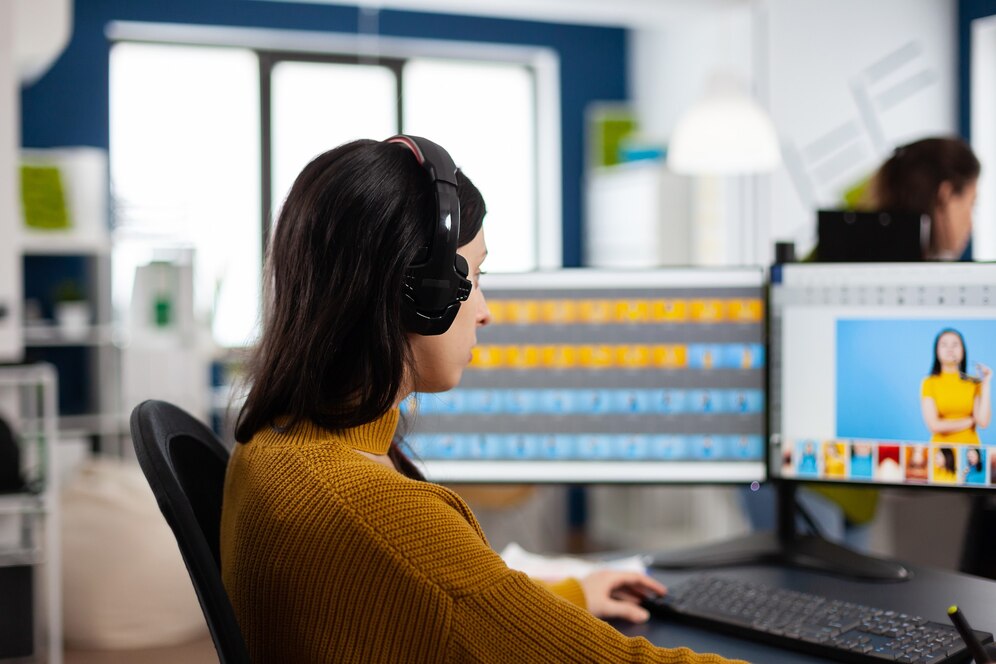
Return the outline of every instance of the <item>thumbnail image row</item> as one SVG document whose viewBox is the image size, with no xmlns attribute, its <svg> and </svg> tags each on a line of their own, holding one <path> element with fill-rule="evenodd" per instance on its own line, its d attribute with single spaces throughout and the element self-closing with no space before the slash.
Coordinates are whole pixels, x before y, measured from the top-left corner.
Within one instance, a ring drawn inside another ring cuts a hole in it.
<svg viewBox="0 0 996 664">
<path fill-rule="evenodd" d="M 488 301 L 493 324 L 612 324 L 669 323 L 758 323 L 762 321 L 764 313 L 762 299 L 724 298 L 669 299 L 654 298 L 638 299 L 517 299 L 495 298 Z"/>
<path fill-rule="evenodd" d="M 413 434 L 407 437 L 407 442 L 416 456 L 421 459 L 460 460 L 577 460 L 594 461 L 617 460 L 652 461 L 763 460 L 765 450 L 762 435 L 688 435 L 684 436 L 645 434 L 612 435 L 590 434 L 532 434 L 510 433 L 460 434 Z"/>
<path fill-rule="evenodd" d="M 470 367 L 479 370 L 502 369 L 669 369 L 763 369 L 765 358 L 764 345 L 754 343 L 694 344 L 545 344 L 505 345 L 485 343 L 474 347 Z"/>
<path fill-rule="evenodd" d="M 891 443 L 863 441 L 830 441 L 800 440 L 782 450 L 782 475 L 811 478 L 826 479 L 977 485 L 996 484 L 996 448 L 959 444 Z"/>
<path fill-rule="evenodd" d="M 435 394 L 421 394 L 416 400 L 408 399 L 401 403 L 403 412 L 416 412 L 420 415 L 464 415 L 497 414 L 530 415 L 679 414 L 751 414 L 764 412 L 764 395 L 761 389 L 474 389 L 468 388 Z"/>
</svg>

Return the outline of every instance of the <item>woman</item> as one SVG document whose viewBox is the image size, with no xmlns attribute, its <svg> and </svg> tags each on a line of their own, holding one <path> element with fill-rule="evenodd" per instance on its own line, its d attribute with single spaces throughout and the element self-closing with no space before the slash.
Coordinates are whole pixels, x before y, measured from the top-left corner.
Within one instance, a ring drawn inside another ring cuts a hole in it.
<svg viewBox="0 0 996 664">
<path fill-rule="evenodd" d="M 934 449 L 933 479 L 935 483 L 955 483 L 957 479 L 955 452 L 952 448 L 944 447 Z"/>
<path fill-rule="evenodd" d="M 870 210 L 881 210 L 929 215 L 931 219 L 930 241 L 925 258 L 932 260 L 956 260 L 962 256 L 971 236 L 973 207 L 975 202 L 980 168 L 980 163 L 970 147 L 960 138 L 937 137 L 920 140 L 898 147 L 873 176 L 857 207 Z"/>
<path fill-rule="evenodd" d="M 985 483 L 985 467 L 984 458 L 981 449 L 976 447 L 968 447 L 965 452 L 965 466 L 963 470 L 964 482 L 968 484 L 981 484 Z"/>
<path fill-rule="evenodd" d="M 991 388 L 992 370 L 985 365 L 976 364 L 979 377 L 970 376 L 966 373 L 967 361 L 967 350 L 961 333 L 951 328 L 940 331 L 934 341 L 934 359 L 930 375 L 922 382 L 921 395 L 921 408 L 925 423 L 931 434 L 930 442 L 980 444 L 977 428 L 987 428 L 991 419 Z"/>
<path fill-rule="evenodd" d="M 251 387 L 236 429 L 237 441 L 226 479 L 221 535 L 222 575 L 254 662 L 604 661 L 722 662 L 722 657 L 656 648 L 643 638 L 627 638 L 598 618 L 648 619 L 637 597 L 666 590 L 645 575 L 607 572 L 546 587 L 511 569 L 491 550 L 467 505 L 453 491 L 425 481 L 398 444 L 399 403 L 414 392 L 439 392 L 455 387 L 470 359 L 478 328 L 489 323 L 490 314 L 477 280 L 487 251 L 481 224 L 486 210 L 479 193 L 436 144 L 410 136 L 382 142 L 355 141 L 320 155 L 298 176 L 284 205 L 269 250 L 267 320 L 249 372 Z"/>
</svg>

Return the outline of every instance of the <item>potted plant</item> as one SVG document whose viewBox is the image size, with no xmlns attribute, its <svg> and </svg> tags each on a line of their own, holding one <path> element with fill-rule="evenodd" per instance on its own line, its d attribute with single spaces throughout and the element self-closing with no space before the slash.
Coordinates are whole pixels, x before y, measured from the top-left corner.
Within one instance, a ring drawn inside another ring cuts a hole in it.
<svg viewBox="0 0 996 664">
<path fill-rule="evenodd" d="M 62 337 L 68 340 L 81 340 L 87 336 L 91 320 L 90 305 L 82 288 L 76 280 L 66 280 L 59 284 L 55 292 L 54 315 L 58 329 Z"/>
</svg>

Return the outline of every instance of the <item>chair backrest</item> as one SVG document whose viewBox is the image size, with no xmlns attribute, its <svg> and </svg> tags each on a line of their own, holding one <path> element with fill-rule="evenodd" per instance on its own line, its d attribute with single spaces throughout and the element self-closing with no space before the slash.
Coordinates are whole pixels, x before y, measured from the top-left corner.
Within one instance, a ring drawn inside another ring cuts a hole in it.
<svg viewBox="0 0 996 664">
<path fill-rule="evenodd" d="M 161 511 L 174 534 L 207 622 L 222 664 L 249 662 L 247 649 L 221 578 L 219 537 L 224 479 L 229 453 L 210 429 L 182 409 L 162 401 L 148 400 L 133 409 L 130 424 L 133 441 L 139 463 L 155 495 Z"/>
</svg>

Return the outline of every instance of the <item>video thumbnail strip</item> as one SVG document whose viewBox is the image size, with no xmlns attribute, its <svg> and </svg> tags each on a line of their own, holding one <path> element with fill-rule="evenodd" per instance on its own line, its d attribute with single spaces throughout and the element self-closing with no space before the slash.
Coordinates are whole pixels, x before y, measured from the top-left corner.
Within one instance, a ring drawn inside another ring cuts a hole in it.
<svg viewBox="0 0 996 664">
<path fill-rule="evenodd" d="M 542 415 L 547 416 L 570 415 L 615 415 L 624 414 L 641 415 L 654 414 L 667 415 L 690 414 L 755 414 L 764 412 L 764 392 L 759 389 L 473 389 L 459 388 L 444 393 L 420 395 L 417 400 L 406 400 L 400 405 L 405 414 L 416 413 L 420 416 L 433 415 Z"/>
<path fill-rule="evenodd" d="M 530 461 L 537 460 L 588 461 L 596 462 L 616 460 L 635 461 L 757 461 L 764 459 L 764 443 L 761 434 L 706 434 L 684 435 L 628 434 L 535 434 L 527 433 L 431 434 L 420 433 L 409 436 L 406 440 L 417 458 L 424 460 L 503 460 Z"/>
<path fill-rule="evenodd" d="M 503 369 L 617 369 L 760 369 L 764 367 L 765 351 L 763 344 L 751 343 L 699 344 L 480 344 L 473 349 L 470 368 L 476 370 Z"/>
<path fill-rule="evenodd" d="M 763 301 L 758 298 L 614 298 L 586 298 L 527 299 L 491 297 L 488 304 L 495 324 L 591 324 L 748 323 L 759 323 L 764 319 Z"/>
<path fill-rule="evenodd" d="M 996 447 L 967 444 L 908 441 L 836 440 L 802 438 L 781 443 L 781 476 L 836 481 L 861 481 L 900 484 L 927 484 L 941 486 L 986 486 L 996 484 Z"/>
</svg>

